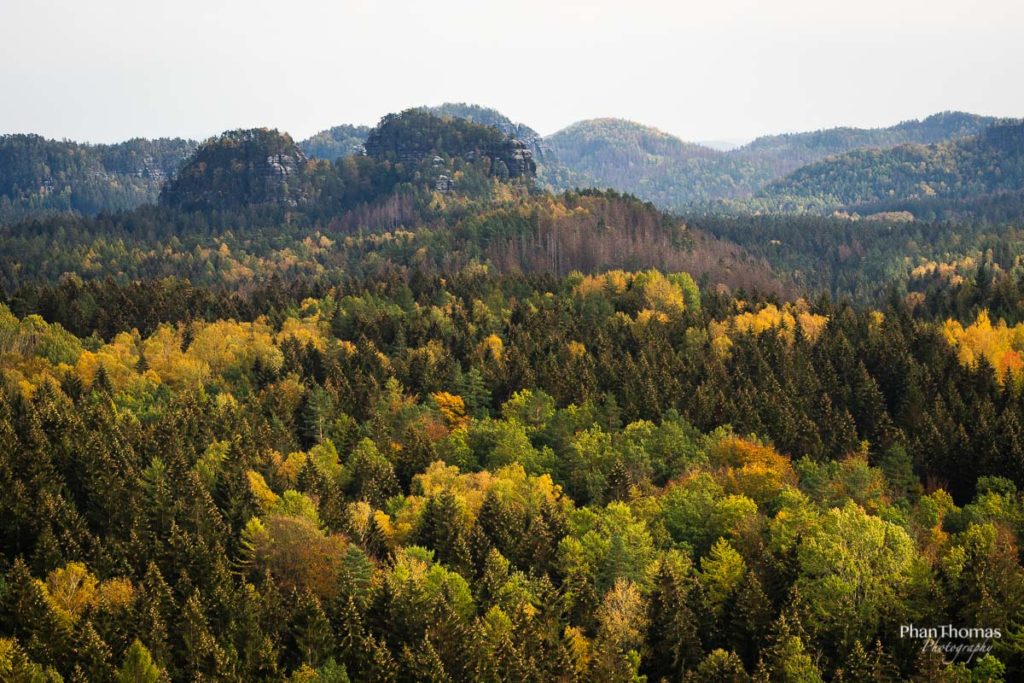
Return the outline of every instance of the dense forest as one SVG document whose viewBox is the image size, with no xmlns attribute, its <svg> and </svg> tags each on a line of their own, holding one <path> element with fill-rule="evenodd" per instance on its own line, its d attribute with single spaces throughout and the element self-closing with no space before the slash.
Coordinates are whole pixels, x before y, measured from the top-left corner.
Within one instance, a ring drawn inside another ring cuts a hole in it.
<svg viewBox="0 0 1024 683">
<path fill-rule="evenodd" d="M 953 204 L 943 208 L 930 203 L 912 207 L 931 218 L 917 221 L 909 211 L 876 213 L 867 217 L 763 214 L 753 215 L 703 214 L 687 218 L 685 224 L 695 233 L 711 235 L 743 249 L 749 258 L 766 264 L 804 295 L 819 291 L 869 304 L 888 300 L 893 293 L 907 294 L 920 284 L 920 273 L 941 270 L 948 279 L 956 277 L 972 280 L 982 268 L 986 285 L 999 275 L 1020 275 L 1024 250 L 1024 235 L 1020 228 L 1024 213 L 1024 196 L 1019 192 L 998 201 Z M 975 209 L 977 213 L 952 219 L 945 213 L 961 213 L 966 209 Z"/>
<path fill-rule="evenodd" d="M 929 144 L 956 140 L 977 135 L 997 123 L 996 119 L 955 112 L 934 115 L 920 121 L 908 121 L 889 128 L 873 129 L 840 128 L 806 133 L 766 136 L 733 150 L 723 152 L 686 142 L 655 129 L 619 119 L 601 119 L 579 122 L 550 136 L 546 141 L 562 168 L 548 179 L 552 186 L 563 189 L 581 186 L 606 187 L 629 192 L 669 210 L 685 210 L 717 200 L 736 200 L 749 198 L 773 181 L 831 156 L 862 149 L 882 150 L 908 143 Z"/>
<path fill-rule="evenodd" d="M 903 209 L 911 201 L 929 198 L 962 200 L 983 198 L 1000 193 L 1019 191 L 1024 184 L 1024 123 L 994 125 L 975 137 L 930 145 L 903 145 L 884 150 L 872 149 L 853 152 L 803 167 L 785 178 L 770 184 L 758 196 L 775 210 L 836 209 L 858 210 L 865 206 L 895 210 Z"/>
<path fill-rule="evenodd" d="M 203 142 L 138 209 L 50 212 L 0 220 L 0 677 L 4 681 L 326 681 L 897 682 L 997 683 L 1024 679 L 1024 246 L 1008 126 L 931 148 L 971 166 L 938 204 L 877 209 L 874 215 L 668 214 L 637 196 L 597 188 L 551 193 L 540 142 L 466 104 L 389 114 L 347 155 L 351 130 L 322 133 L 317 150 L 269 128 L 232 131 Z M 668 137 L 608 122 L 612 131 L 664 159 L 690 153 Z M 989 631 L 946 640 L 968 650 L 937 652 L 906 628 L 948 625 Z M 972 134 L 970 117 L 929 123 L 942 133 Z M 1001 193 L 977 189 L 993 177 Z"/>
<path fill-rule="evenodd" d="M 302 278 L 333 285 L 346 275 L 376 273 L 392 262 L 434 271 L 458 270 L 473 263 L 489 263 L 503 271 L 539 271 L 566 274 L 573 270 L 652 267 L 701 273 L 724 285 L 782 292 L 785 287 L 762 261 L 751 258 L 741 248 L 694 229 L 634 198 L 611 192 L 584 191 L 553 195 L 532 187 L 533 162 L 528 151 L 493 128 L 413 111 L 385 118 L 367 142 L 367 154 L 330 162 L 306 159 L 289 136 L 270 130 L 234 131 L 204 143 L 194 157 L 164 189 L 159 206 L 95 217 L 59 216 L 0 227 L 6 248 L 0 256 L 0 284 L 10 292 L 23 285 L 57 281 L 67 272 L 86 279 L 111 278 L 119 282 L 182 276 L 197 284 L 245 290 L 273 275 L 287 281 Z"/>
<path fill-rule="evenodd" d="M 700 145 L 685 142 L 671 135 L 633 122 L 616 119 L 597 119 L 575 123 L 547 138 L 555 156 L 567 169 L 561 177 L 552 177 L 552 184 L 560 188 L 583 187 L 608 187 L 630 192 L 666 208 L 679 208 L 700 200 L 735 196 L 745 190 L 741 187 L 748 170 L 728 161 L 726 154 Z"/>
<path fill-rule="evenodd" d="M 769 165 L 775 177 L 788 174 L 803 166 L 834 156 L 862 149 L 884 149 L 908 144 L 929 145 L 976 136 L 1001 121 L 993 117 L 981 116 L 960 112 L 942 112 L 917 120 L 909 120 L 887 128 L 863 129 L 845 127 L 802 133 L 763 136 L 736 150 L 734 156 Z"/>
<path fill-rule="evenodd" d="M 196 147 L 194 142 L 178 139 L 143 140 L 137 139 L 114 145 L 86 145 L 65 141 L 51 141 L 35 135 L 2 135 L 0 139 L 0 223 L 8 223 L 26 217 L 68 211 L 91 214 L 106 210 L 131 209 L 154 201 L 165 181 L 173 176 Z"/>
</svg>

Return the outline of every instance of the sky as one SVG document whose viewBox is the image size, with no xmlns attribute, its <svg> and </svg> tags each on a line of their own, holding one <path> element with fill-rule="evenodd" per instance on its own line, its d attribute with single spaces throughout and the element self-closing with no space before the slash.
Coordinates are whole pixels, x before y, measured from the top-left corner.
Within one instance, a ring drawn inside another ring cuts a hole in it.
<svg viewBox="0 0 1024 683">
<path fill-rule="evenodd" d="M 92 142 L 112 142 L 135 137 L 179 136 L 202 139 L 231 128 L 274 126 L 300 139 L 339 123 L 373 124 L 384 114 L 413 106 L 459 101 L 491 106 L 547 135 L 583 118 L 615 116 L 648 124 L 689 140 L 749 139 L 759 135 L 849 125 L 875 128 L 949 109 L 1009 117 L 1024 117 L 1024 3 L 1019 0 L 711 0 L 705 1 L 585 0 L 389 0 L 0 0 L 0 133 L 25 132 Z"/>
</svg>

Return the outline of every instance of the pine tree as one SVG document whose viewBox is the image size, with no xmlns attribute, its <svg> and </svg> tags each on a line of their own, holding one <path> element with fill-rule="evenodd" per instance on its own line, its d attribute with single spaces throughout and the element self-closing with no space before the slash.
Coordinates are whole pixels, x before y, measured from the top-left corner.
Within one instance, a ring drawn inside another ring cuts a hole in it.
<svg viewBox="0 0 1024 683">
<path fill-rule="evenodd" d="M 23 650 L 15 640 L 0 638 L 0 680 L 16 683 L 62 683 L 62 679 L 55 669 L 49 668 L 45 669 L 40 665 L 30 660 Z"/>
<path fill-rule="evenodd" d="M 485 561 L 480 577 L 475 583 L 477 589 L 475 597 L 483 610 L 495 604 L 501 590 L 509 579 L 510 571 L 510 564 L 497 549 L 492 548 Z"/>
<path fill-rule="evenodd" d="M 369 683 L 392 683 L 398 679 L 399 668 L 386 644 L 376 639 L 371 634 L 366 641 L 367 660 L 364 670 L 364 679 Z"/>
<path fill-rule="evenodd" d="M 843 683 L 874 683 L 872 667 L 868 654 L 859 640 L 855 641 L 852 649 L 839 670 L 842 672 L 842 679 Z"/>
<path fill-rule="evenodd" d="M 117 683 L 157 683 L 161 678 L 161 670 L 154 662 L 149 652 L 139 640 L 135 640 L 129 648 L 125 656 L 124 662 L 117 675 Z"/>
<path fill-rule="evenodd" d="M 469 371 L 462 375 L 458 393 L 463 398 L 468 414 L 478 419 L 486 417 L 490 413 L 491 393 L 487 388 L 482 373 L 475 367 L 471 367 Z"/>
<path fill-rule="evenodd" d="M 446 673 L 456 680 L 467 680 L 471 678 L 471 672 L 474 659 L 474 644 L 475 633 L 464 617 L 455 610 L 450 601 L 444 600 L 436 603 L 425 633 L 444 665 Z"/>
<path fill-rule="evenodd" d="M 321 443 L 330 436 L 330 427 L 335 411 L 334 401 L 330 394 L 317 384 L 307 390 L 301 410 L 300 422 L 302 427 L 302 433 L 305 439 L 304 446 L 310 447 Z"/>
<path fill-rule="evenodd" d="M 424 509 L 418 535 L 419 542 L 437 553 L 437 560 L 466 575 L 471 574 L 472 564 L 461 508 L 455 496 L 447 490 L 430 498 Z"/>
<path fill-rule="evenodd" d="M 56 568 L 64 565 L 63 553 L 59 543 L 54 533 L 52 524 L 46 524 L 39 533 L 31 559 L 31 566 L 37 574 L 44 575 Z"/>
<path fill-rule="evenodd" d="M 953 683 L 954 679 L 950 674 L 941 654 L 927 649 L 921 649 L 915 662 L 916 674 L 910 679 L 916 683 Z"/>
<path fill-rule="evenodd" d="M 772 618 L 772 606 L 764 592 L 757 576 L 753 571 L 747 571 L 739 590 L 734 609 L 729 619 L 730 627 L 730 642 L 748 668 L 752 668 L 757 662 L 764 636 L 769 630 Z"/>
<path fill-rule="evenodd" d="M 363 547 L 368 555 L 378 560 L 387 560 L 391 555 L 391 548 L 386 538 L 375 517 L 371 515 L 366 527 L 362 540 Z"/>
<path fill-rule="evenodd" d="M 735 653 L 717 649 L 709 653 L 695 670 L 688 672 L 685 681 L 696 683 L 747 683 L 750 679 L 746 672 L 740 659 Z"/>
<path fill-rule="evenodd" d="M 333 655 L 335 638 L 331 626 L 319 600 L 307 590 L 302 593 L 299 597 L 292 623 L 292 630 L 295 634 L 296 646 L 302 662 L 314 668 L 318 667 Z"/>
<path fill-rule="evenodd" d="M 33 660 L 45 664 L 52 663 L 64 673 L 68 670 L 67 664 L 74 649 L 73 636 L 65 620 L 61 619 L 50 607 L 44 595 L 42 585 L 34 580 L 23 561 L 19 557 L 13 564 L 4 581 L 3 589 L 0 594 L 0 631 L 13 635 L 22 643 L 28 657 Z"/>
<path fill-rule="evenodd" d="M 785 612 L 779 616 L 771 630 L 771 642 L 764 654 L 767 667 L 771 674 L 771 681 L 782 683 L 821 683 L 823 679 L 816 665 L 805 649 L 805 641 L 802 637 L 802 628 L 797 620 L 793 619 L 794 613 L 790 611 L 788 620 Z"/>
<path fill-rule="evenodd" d="M 704 656 L 698 630 L 698 620 L 689 603 L 692 581 L 683 575 L 684 570 L 678 563 L 667 560 L 662 560 L 655 578 L 648 611 L 649 626 L 647 639 L 651 647 L 651 652 L 643 669 L 652 680 L 679 680 L 687 670 L 695 668 Z"/>
<path fill-rule="evenodd" d="M 102 640 L 89 620 L 83 619 L 78 625 L 74 634 L 73 657 L 74 664 L 86 675 L 87 680 L 94 681 L 109 680 L 113 675 L 113 657 L 110 647 Z"/>
<path fill-rule="evenodd" d="M 353 597 L 349 594 L 339 605 L 336 610 L 336 617 L 335 624 L 337 631 L 336 647 L 340 658 L 345 667 L 355 675 L 357 679 L 366 672 L 367 637 L 363 625 L 362 615 Z"/>
<path fill-rule="evenodd" d="M 106 368 L 101 364 L 98 368 L 94 376 L 91 388 L 93 391 L 108 395 L 108 396 L 113 394 L 113 388 Z"/>
<path fill-rule="evenodd" d="M 412 649 L 408 645 L 403 648 L 401 665 L 403 677 L 413 681 L 421 681 L 425 683 L 452 683 L 452 679 L 445 670 L 444 665 L 429 638 L 425 638 Z"/>
<path fill-rule="evenodd" d="M 227 658 L 216 639 L 209 629 L 207 619 L 198 593 L 193 593 L 186 601 L 182 609 L 181 622 L 181 638 L 182 648 L 179 656 L 184 669 L 190 676 L 199 678 L 221 675 L 227 672 Z"/>
<path fill-rule="evenodd" d="M 605 495 L 606 500 L 611 501 L 615 500 L 628 501 L 630 497 L 630 488 L 633 484 L 632 478 L 625 464 L 621 459 L 617 459 L 614 463 L 608 477 Z"/>
</svg>

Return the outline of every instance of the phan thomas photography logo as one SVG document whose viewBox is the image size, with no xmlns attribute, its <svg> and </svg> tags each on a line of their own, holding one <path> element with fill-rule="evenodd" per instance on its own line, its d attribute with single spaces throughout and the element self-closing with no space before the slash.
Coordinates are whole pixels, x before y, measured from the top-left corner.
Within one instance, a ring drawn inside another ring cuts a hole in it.
<svg viewBox="0 0 1024 683">
<path fill-rule="evenodd" d="M 921 651 L 939 653 L 948 665 L 957 662 L 969 663 L 977 656 L 983 656 L 992 650 L 994 641 L 1002 638 L 1002 633 L 1000 628 L 961 627 L 950 624 L 926 627 L 909 624 L 900 626 L 900 638 L 917 640 L 921 642 Z"/>
</svg>

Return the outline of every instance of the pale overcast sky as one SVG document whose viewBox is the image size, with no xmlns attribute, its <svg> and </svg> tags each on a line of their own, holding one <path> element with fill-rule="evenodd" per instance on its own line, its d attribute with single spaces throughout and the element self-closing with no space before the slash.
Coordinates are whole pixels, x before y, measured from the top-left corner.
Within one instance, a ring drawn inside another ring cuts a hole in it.
<svg viewBox="0 0 1024 683">
<path fill-rule="evenodd" d="M 0 0 L 0 132 L 36 132 L 51 137 L 106 142 L 137 136 L 181 136 L 203 138 L 226 129 L 262 125 L 277 127 L 301 138 L 338 123 L 373 124 L 382 114 L 416 105 L 464 101 L 492 106 L 546 135 L 585 117 L 614 116 L 637 120 L 691 140 L 737 138 L 842 125 L 881 126 L 950 109 L 1005 116 L 1024 116 L 1024 3 L 1020 0 L 725 0 L 656 2 L 650 0 L 396 1 L 345 0 Z"/>
</svg>

